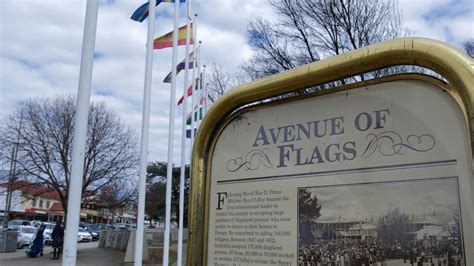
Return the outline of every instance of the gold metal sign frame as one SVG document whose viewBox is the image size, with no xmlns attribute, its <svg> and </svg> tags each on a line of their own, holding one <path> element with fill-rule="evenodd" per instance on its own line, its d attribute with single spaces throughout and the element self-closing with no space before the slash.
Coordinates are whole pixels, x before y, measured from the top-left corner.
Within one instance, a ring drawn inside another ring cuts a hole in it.
<svg viewBox="0 0 474 266">
<path fill-rule="evenodd" d="M 225 94 L 216 101 L 209 110 L 201 124 L 195 139 L 192 156 L 192 169 L 187 257 L 187 265 L 206 265 L 207 259 L 208 230 L 210 169 L 213 148 L 220 133 L 228 122 L 232 120 L 235 111 L 243 106 L 266 99 L 305 88 L 396 65 L 415 65 L 430 69 L 442 75 L 449 82 L 445 84 L 423 75 L 402 75 L 394 77 L 352 84 L 344 87 L 321 91 L 303 96 L 302 97 L 315 97 L 340 91 L 392 80 L 409 79 L 423 79 L 443 88 L 457 101 L 464 113 L 470 133 L 471 153 L 471 162 L 474 149 L 474 60 L 458 50 L 442 42 L 421 38 L 401 38 L 373 45 L 344 54 L 313 63 L 288 71 L 267 77 L 235 88 Z M 301 97 L 294 97 L 288 100 L 296 99 Z M 251 108 L 263 106 L 260 104 Z"/>
</svg>

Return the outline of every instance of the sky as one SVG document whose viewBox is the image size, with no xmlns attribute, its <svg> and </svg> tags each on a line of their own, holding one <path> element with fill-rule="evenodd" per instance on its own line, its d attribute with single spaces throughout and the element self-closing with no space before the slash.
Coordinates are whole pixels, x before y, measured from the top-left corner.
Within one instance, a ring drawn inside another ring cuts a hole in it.
<svg viewBox="0 0 474 266">
<path fill-rule="evenodd" d="M 431 220 L 439 224 L 446 224 L 452 221 L 454 213 L 459 210 L 459 195 L 457 191 L 458 184 L 455 178 L 423 180 L 400 182 L 374 183 L 370 184 L 317 187 L 308 189 L 312 194 L 313 198 L 316 195 L 321 206 L 320 216 L 317 221 L 334 221 L 338 220 L 351 221 L 371 221 L 376 222 L 378 218 L 386 215 L 389 210 L 393 210 L 397 208 L 402 212 L 419 220 L 429 216 Z"/>
<path fill-rule="evenodd" d="M 0 120 L 12 112 L 22 100 L 77 94 L 82 41 L 86 4 L 86 0 L 1 0 L 0 8 Z M 147 23 L 139 23 L 128 19 L 133 12 L 145 0 L 100 0 L 92 82 L 92 100 L 105 101 L 108 107 L 118 113 L 125 124 L 133 128 L 139 138 L 141 127 Z M 202 41 L 201 63 L 209 66 L 215 63 L 224 67 L 225 71 L 232 72 L 253 53 L 246 41 L 246 30 L 249 19 L 256 16 L 271 18 L 276 17 L 266 0 L 193 0 L 192 12 L 198 14 L 197 27 L 197 40 Z M 468 0 L 400 0 L 399 4 L 404 24 L 410 31 L 410 35 L 437 39 L 461 48 L 463 42 L 474 37 L 474 5 Z M 150 128 L 149 135 L 148 161 L 166 161 L 167 157 L 170 93 L 170 84 L 162 83 L 163 79 L 171 69 L 171 58 L 172 48 L 154 51 Z M 173 30 L 173 4 L 160 4 L 157 9 L 155 37 Z M 174 152 L 174 163 L 180 164 L 182 107 L 176 109 Z M 182 73 L 178 76 L 176 98 L 180 97 L 185 86 Z M 178 63 L 184 56 L 185 47 L 181 46 L 178 52 Z M 180 25 L 185 23 L 185 10 L 182 6 Z M 190 159 L 188 147 L 186 162 Z"/>
</svg>

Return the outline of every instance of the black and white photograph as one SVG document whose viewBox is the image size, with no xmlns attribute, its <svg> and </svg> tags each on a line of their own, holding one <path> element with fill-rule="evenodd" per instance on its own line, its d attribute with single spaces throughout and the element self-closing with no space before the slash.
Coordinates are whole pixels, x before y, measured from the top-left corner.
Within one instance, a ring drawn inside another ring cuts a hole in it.
<svg viewBox="0 0 474 266">
<path fill-rule="evenodd" d="M 457 177 L 410 180 L 312 187 L 303 187 L 298 189 L 298 265 L 305 266 L 339 265 L 343 266 L 400 265 L 433 266 L 444 265 L 465 266 L 465 261 L 462 234 L 462 229 L 458 181 Z"/>
</svg>

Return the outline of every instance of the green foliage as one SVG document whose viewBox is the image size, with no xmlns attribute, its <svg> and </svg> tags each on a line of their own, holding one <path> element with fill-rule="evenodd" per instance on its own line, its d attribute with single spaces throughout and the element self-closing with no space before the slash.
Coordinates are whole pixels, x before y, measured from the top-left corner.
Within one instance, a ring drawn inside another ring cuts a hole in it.
<svg viewBox="0 0 474 266">
<path fill-rule="evenodd" d="M 145 212 L 150 218 L 158 220 L 163 220 L 165 215 L 166 191 L 166 186 L 167 164 L 164 162 L 157 162 L 150 163 L 147 168 L 147 191 L 145 207 Z M 178 221 L 179 211 L 179 206 L 180 174 L 181 168 L 173 166 L 172 173 L 171 203 L 172 207 L 171 212 L 171 218 L 176 217 L 176 221 Z M 185 165 L 184 199 L 184 217 L 183 219 L 184 227 L 187 227 L 187 221 L 189 185 L 189 165 Z"/>
</svg>

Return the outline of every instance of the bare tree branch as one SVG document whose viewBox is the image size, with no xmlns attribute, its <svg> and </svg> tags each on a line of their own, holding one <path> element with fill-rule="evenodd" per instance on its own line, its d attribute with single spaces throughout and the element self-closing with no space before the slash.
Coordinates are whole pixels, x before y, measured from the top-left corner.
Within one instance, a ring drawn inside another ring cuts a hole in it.
<svg viewBox="0 0 474 266">
<path fill-rule="evenodd" d="M 74 125 L 75 105 L 73 97 L 59 97 L 25 101 L 21 104 L 18 111 L 12 114 L 8 120 L 1 126 L 1 132 L 5 133 L 0 138 L 4 146 L 13 143 L 15 134 L 19 134 L 19 148 L 16 162 L 24 180 L 29 180 L 35 183 L 43 185 L 56 191 L 61 201 L 63 209 L 67 211 L 67 197 L 69 189 L 72 145 Z M 137 152 L 136 147 L 137 142 L 135 132 L 123 124 L 117 114 L 107 109 L 104 103 L 91 103 L 88 122 L 88 130 L 85 154 L 83 182 L 82 187 L 83 197 L 87 197 L 92 193 L 97 193 L 106 186 L 121 184 L 121 195 L 128 200 L 135 192 L 135 187 L 131 184 L 136 173 Z M 18 122 L 20 112 L 23 112 L 23 126 L 19 131 L 15 126 Z"/>
<path fill-rule="evenodd" d="M 255 79 L 270 75 L 319 60 L 323 57 L 337 55 L 375 43 L 402 36 L 403 32 L 400 15 L 396 0 L 379 1 L 375 0 L 268 0 L 278 16 L 276 21 L 270 21 L 257 17 L 251 20 L 248 27 L 248 41 L 254 53 L 250 59 L 243 63 L 241 68 L 248 74 L 251 79 Z M 394 68 L 389 71 L 368 73 L 360 76 L 359 80 L 405 71 L 405 68 Z M 341 80 L 342 85 L 349 81 Z"/>
</svg>

